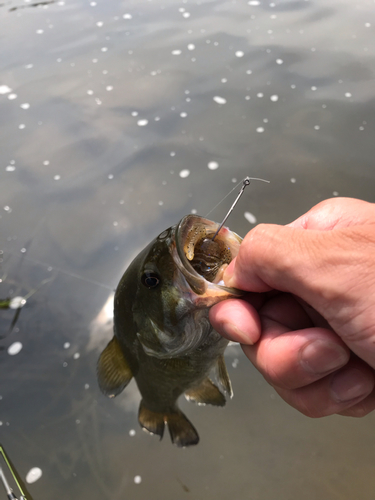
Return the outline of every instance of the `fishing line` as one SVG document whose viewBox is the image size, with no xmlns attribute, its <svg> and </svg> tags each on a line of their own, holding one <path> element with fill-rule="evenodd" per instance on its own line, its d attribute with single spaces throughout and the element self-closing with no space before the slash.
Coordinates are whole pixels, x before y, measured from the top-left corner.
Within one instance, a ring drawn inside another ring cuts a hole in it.
<svg viewBox="0 0 375 500">
<path fill-rule="evenodd" d="M 241 183 L 244 184 L 246 180 L 250 183 L 251 180 L 255 180 L 270 183 L 270 181 L 261 178 L 257 178 L 247 177 L 246 178 L 237 183 L 228 193 L 224 198 L 220 201 L 207 213 L 205 217 L 207 217 L 211 213 L 227 198 Z M 237 202 L 239 198 L 242 194 L 243 190 L 241 189 L 239 196 L 237 198 L 231 208 L 229 213 L 225 219 L 222 224 L 223 224 L 229 215 L 234 206 Z"/>
</svg>

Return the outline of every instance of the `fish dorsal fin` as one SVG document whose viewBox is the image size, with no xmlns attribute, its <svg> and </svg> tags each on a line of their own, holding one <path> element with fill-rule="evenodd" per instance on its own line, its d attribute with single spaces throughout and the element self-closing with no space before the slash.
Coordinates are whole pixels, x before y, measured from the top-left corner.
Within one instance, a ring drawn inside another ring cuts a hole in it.
<svg viewBox="0 0 375 500">
<path fill-rule="evenodd" d="M 185 447 L 197 444 L 199 441 L 199 436 L 195 428 L 187 418 L 180 410 L 172 413 L 165 414 L 165 419 L 168 425 L 168 428 L 172 442 L 178 447 Z"/>
<path fill-rule="evenodd" d="M 230 397 L 232 399 L 233 395 L 232 385 L 228 374 L 223 355 L 221 355 L 218 359 L 215 368 L 216 376 L 219 383 L 219 384 Z"/>
<path fill-rule="evenodd" d="M 100 388 L 104 394 L 110 397 L 115 397 L 123 390 L 130 381 L 133 375 L 126 360 L 116 337 L 113 337 L 101 354 L 98 361 L 97 370 L 98 383 Z"/>
<path fill-rule="evenodd" d="M 197 386 L 192 388 L 185 392 L 185 397 L 189 400 L 193 401 L 198 404 L 204 405 L 205 404 L 210 404 L 216 406 L 224 406 L 226 402 L 225 397 L 220 391 L 216 385 L 208 378 L 205 378 L 201 384 Z"/>
<path fill-rule="evenodd" d="M 142 428 L 153 434 L 159 435 L 161 440 L 163 436 L 165 424 L 164 419 L 164 415 L 161 413 L 152 411 L 147 408 L 142 400 L 139 407 L 138 419 L 140 424 Z"/>
</svg>

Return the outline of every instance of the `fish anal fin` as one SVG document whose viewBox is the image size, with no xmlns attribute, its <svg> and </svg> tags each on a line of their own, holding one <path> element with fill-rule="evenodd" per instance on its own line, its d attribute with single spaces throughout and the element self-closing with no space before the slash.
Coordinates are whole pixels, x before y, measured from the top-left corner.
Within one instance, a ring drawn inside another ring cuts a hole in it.
<svg viewBox="0 0 375 500">
<path fill-rule="evenodd" d="M 178 447 L 185 447 L 197 444 L 199 441 L 199 436 L 195 428 L 187 418 L 181 411 L 177 411 L 177 412 L 165 414 L 165 418 L 173 445 L 174 444 Z"/>
<path fill-rule="evenodd" d="M 197 386 L 192 388 L 185 392 L 185 397 L 189 400 L 193 401 L 198 404 L 208 404 L 216 406 L 224 406 L 226 402 L 225 396 L 221 393 L 217 386 L 208 378 L 206 378 Z"/>
<path fill-rule="evenodd" d="M 124 356 L 118 341 L 116 337 L 113 337 L 101 354 L 98 361 L 97 368 L 97 376 L 100 389 L 106 395 L 110 397 L 116 397 L 127 385 L 133 376 L 129 366 Z"/>
<path fill-rule="evenodd" d="M 163 413 L 152 411 L 147 408 L 142 400 L 139 407 L 138 418 L 140 424 L 142 428 L 153 434 L 160 436 L 160 441 L 162 438 L 164 433 L 164 429 L 165 425 Z"/>
<path fill-rule="evenodd" d="M 230 397 L 231 399 L 233 396 L 233 391 L 232 386 L 227 369 L 225 363 L 224 356 L 222 355 L 218 358 L 216 366 L 216 374 L 218 381 L 220 385 Z"/>
</svg>

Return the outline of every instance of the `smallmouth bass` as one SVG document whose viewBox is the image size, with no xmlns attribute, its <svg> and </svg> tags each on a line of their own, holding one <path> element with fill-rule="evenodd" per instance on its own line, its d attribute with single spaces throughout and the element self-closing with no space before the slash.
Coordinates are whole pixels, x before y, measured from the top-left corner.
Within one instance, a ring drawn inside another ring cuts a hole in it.
<svg viewBox="0 0 375 500">
<path fill-rule="evenodd" d="M 100 356 L 97 371 L 99 385 L 103 393 L 110 397 L 117 396 L 134 377 L 142 397 L 137 418 L 142 428 L 162 438 L 166 423 L 173 443 L 180 447 L 198 444 L 199 438 L 196 429 L 178 407 L 177 398 L 184 393 L 186 398 L 199 404 L 226 405 L 225 393 L 232 397 L 232 387 L 226 368 L 223 355 L 228 342 L 213 329 L 208 318 L 209 307 L 222 300 L 242 296 L 243 292 L 220 284 L 226 266 L 237 255 L 242 238 L 225 227 L 221 228 L 214 241 L 210 238 L 218 231 L 219 224 L 199 216 L 187 215 L 176 225 L 164 231 L 139 253 L 122 276 L 115 293 L 114 304 L 114 336 Z M 211 378 L 213 372 L 216 385 Z"/>
</svg>

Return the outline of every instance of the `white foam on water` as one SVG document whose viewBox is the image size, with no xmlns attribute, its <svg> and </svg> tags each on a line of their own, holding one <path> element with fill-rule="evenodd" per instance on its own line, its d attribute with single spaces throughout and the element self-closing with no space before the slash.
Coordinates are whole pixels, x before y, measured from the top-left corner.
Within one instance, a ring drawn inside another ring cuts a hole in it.
<svg viewBox="0 0 375 500">
<path fill-rule="evenodd" d="M 134 478 L 134 483 L 136 484 L 140 484 L 142 480 L 141 476 L 140 475 L 136 475 Z"/>
<path fill-rule="evenodd" d="M 216 103 L 221 104 L 225 104 L 227 102 L 226 99 L 220 96 L 214 96 L 213 99 Z"/>
<path fill-rule="evenodd" d="M 123 15 L 123 18 L 128 20 L 131 19 L 132 19 L 132 15 L 128 13 L 127 13 Z"/>
<path fill-rule="evenodd" d="M 195 49 L 195 45 L 191 43 L 187 45 L 188 50 L 193 50 Z"/>
<path fill-rule="evenodd" d="M 272 95 L 270 98 L 271 101 L 276 102 L 278 101 L 279 97 L 278 95 Z"/>
<path fill-rule="evenodd" d="M 208 164 L 208 168 L 211 170 L 215 170 L 219 168 L 219 166 L 218 162 L 212 161 L 211 160 Z"/>
<path fill-rule="evenodd" d="M 54 178 L 54 180 L 60 180 L 61 178 L 61 176 L 59 175 L 55 175 Z"/>
<path fill-rule="evenodd" d="M 185 112 L 181 112 L 180 115 L 180 117 L 184 117 L 183 118 L 187 117 L 187 113 Z"/>
<path fill-rule="evenodd" d="M 240 58 L 244 56 L 244 52 L 242 51 L 236 51 L 235 54 L 235 56 Z"/>
<path fill-rule="evenodd" d="M 5 85 L 0 85 L 0 94 L 6 94 L 12 91 L 12 90 L 9 86 Z"/>
<path fill-rule="evenodd" d="M 185 178 L 189 176 L 190 175 L 190 171 L 188 169 L 184 169 L 180 171 L 179 174 L 181 178 Z"/>
<path fill-rule="evenodd" d="M 140 126 L 146 126 L 148 124 L 148 120 L 146 119 L 141 119 L 137 121 L 137 125 Z"/>
<path fill-rule="evenodd" d="M 346 92 L 345 95 L 345 97 L 349 98 L 353 96 L 352 95 L 350 92 Z"/>
<path fill-rule="evenodd" d="M 259 127 L 255 130 L 257 131 L 255 132 L 262 133 L 266 130 L 262 127 Z"/>
<path fill-rule="evenodd" d="M 12 309 L 17 309 L 22 307 L 26 304 L 26 300 L 25 298 L 20 296 L 17 296 L 12 298 L 9 304 L 9 308 Z"/>
<path fill-rule="evenodd" d="M 249 212 L 245 212 L 244 215 L 245 218 L 249 223 L 254 224 L 258 221 L 257 220 L 255 216 L 251 213 Z"/>
<path fill-rule="evenodd" d="M 189 18 L 191 14 L 188 12 L 184 12 L 183 15 L 184 18 Z"/>
<path fill-rule="evenodd" d="M 172 55 L 181 55 L 182 51 L 180 50 L 174 50 L 170 53 L 172 53 Z"/>
<path fill-rule="evenodd" d="M 279 58 L 279 59 L 276 60 L 276 63 L 280 65 L 283 64 L 283 60 Z"/>
<path fill-rule="evenodd" d="M 26 476 L 26 482 L 30 484 L 35 482 L 41 478 L 42 474 L 42 470 L 38 467 L 34 467 L 30 469 Z"/>
<path fill-rule="evenodd" d="M 136 435 L 136 431 L 133 429 L 132 428 L 129 432 L 129 436 L 134 437 Z"/>
<path fill-rule="evenodd" d="M 9 165 L 6 167 L 6 171 L 11 172 L 15 171 L 16 167 L 12 166 L 14 165 Z"/>
<path fill-rule="evenodd" d="M 296 183 L 296 179 L 295 178 L 291 178 L 290 181 L 292 183 Z"/>
<path fill-rule="evenodd" d="M 15 342 L 9 346 L 7 351 L 9 355 L 15 355 L 19 353 L 23 347 L 21 342 Z"/>
<path fill-rule="evenodd" d="M 17 94 L 13 93 L 12 93 L 8 95 L 8 98 L 9 100 L 13 100 L 17 98 Z"/>
<path fill-rule="evenodd" d="M 65 348 L 63 349 L 68 349 L 70 346 L 70 342 L 65 342 L 63 346 Z"/>
<path fill-rule="evenodd" d="M 73 359 L 79 359 L 80 355 L 80 353 L 76 352 L 78 353 L 76 353 L 73 355 Z"/>
<path fill-rule="evenodd" d="M 248 5 L 253 6 L 258 6 L 260 5 L 260 1 L 256 0 L 250 0 L 248 3 Z"/>
</svg>

